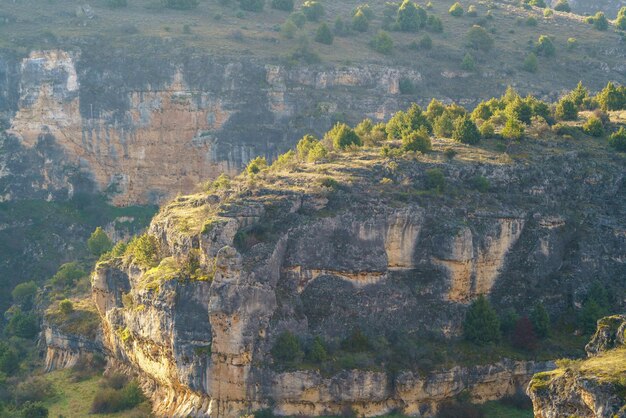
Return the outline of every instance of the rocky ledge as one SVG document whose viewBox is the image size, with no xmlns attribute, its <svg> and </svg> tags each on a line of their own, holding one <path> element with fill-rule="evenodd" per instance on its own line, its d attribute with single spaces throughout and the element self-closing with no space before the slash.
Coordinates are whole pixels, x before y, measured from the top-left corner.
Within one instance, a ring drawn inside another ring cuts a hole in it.
<svg viewBox="0 0 626 418">
<path fill-rule="evenodd" d="M 586 418 L 626 418 L 626 315 L 616 315 L 599 320 L 597 330 L 591 341 L 586 347 L 588 358 L 580 361 L 562 360 L 557 363 L 560 367 L 552 371 L 539 373 L 534 376 L 528 388 L 528 393 L 533 401 L 534 413 L 537 418 L 575 417 Z"/>
</svg>

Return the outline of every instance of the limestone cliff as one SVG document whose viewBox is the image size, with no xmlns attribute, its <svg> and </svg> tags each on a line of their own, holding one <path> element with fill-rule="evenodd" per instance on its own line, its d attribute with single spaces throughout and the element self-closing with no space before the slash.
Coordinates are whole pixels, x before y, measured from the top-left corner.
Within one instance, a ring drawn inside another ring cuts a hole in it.
<svg viewBox="0 0 626 418">
<path fill-rule="evenodd" d="M 586 348 L 589 358 L 581 361 L 562 361 L 559 368 L 553 371 L 536 374 L 527 389 L 533 401 L 535 417 L 542 418 L 554 418 L 566 416 L 574 416 L 584 418 L 626 418 L 626 315 L 617 315 L 599 320 L 596 333 Z"/>
<path fill-rule="evenodd" d="M 307 341 L 317 337 L 336 345 L 358 328 L 381 344 L 395 335 L 411 336 L 423 346 L 436 339 L 445 344 L 458 338 L 467 303 L 478 295 L 488 295 L 496 306 L 517 306 L 522 313 L 540 298 L 555 315 L 567 309 L 566 300 L 581 300 L 592 274 L 619 295 L 625 284 L 613 279 L 624 275 L 624 208 L 619 204 L 626 196 L 621 160 L 604 156 L 600 165 L 595 156 L 580 158 L 567 141 L 512 162 L 492 152 L 437 141 L 434 154 L 392 159 L 380 158 L 379 149 L 335 156 L 330 162 L 273 167 L 254 176 L 242 176 L 210 186 L 206 192 L 174 199 L 155 217 L 147 234 L 123 256 L 99 263 L 92 277 L 93 298 L 103 322 L 105 346 L 117 365 L 139 374 L 155 405 L 155 412 L 162 416 L 233 416 L 271 406 L 279 414 L 334 415 L 351 408 L 371 417 L 396 409 L 412 414 L 431 416 L 441 402 L 465 391 L 477 402 L 498 398 L 527 382 L 533 372 L 550 369 L 552 364 L 490 359 L 491 363 L 457 366 L 441 361 L 435 365 L 412 363 L 401 370 L 365 367 L 355 357 L 333 369 L 284 367 L 270 354 L 276 341 L 287 330 Z M 428 188 L 428 169 L 439 169 L 446 181 L 443 194 Z M 490 190 L 481 192 L 470 187 L 476 175 L 489 179 Z M 444 158 L 442 149 L 453 145 L 464 156 L 451 161 Z"/>
</svg>

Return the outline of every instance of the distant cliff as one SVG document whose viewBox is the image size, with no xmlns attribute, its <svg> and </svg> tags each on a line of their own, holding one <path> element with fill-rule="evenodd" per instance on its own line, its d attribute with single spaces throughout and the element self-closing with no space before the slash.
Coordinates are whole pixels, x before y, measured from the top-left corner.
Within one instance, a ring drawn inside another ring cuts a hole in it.
<svg viewBox="0 0 626 418">
<path fill-rule="evenodd" d="M 103 323 L 105 347 L 116 365 L 139 374 L 159 416 L 233 416 L 268 407 L 280 414 L 335 415 L 351 409 L 369 416 L 393 411 L 432 416 L 442 403 L 465 391 L 476 403 L 499 398 L 527 384 L 532 373 L 553 368 L 551 363 L 507 360 L 494 355 L 471 364 L 459 364 L 461 357 L 446 359 L 444 353 L 459 337 L 468 301 L 486 294 L 499 309 L 515 306 L 521 313 L 541 299 L 556 318 L 584 297 L 592 276 L 617 295 L 624 292 L 624 220 L 625 181 L 620 156 L 611 157 L 602 150 L 579 152 L 582 142 L 563 141 L 535 152 L 523 145 L 509 151 L 520 154 L 514 161 L 496 152 L 456 146 L 459 156 L 449 161 L 442 151 L 452 143 L 438 140 L 435 152 L 424 156 L 384 159 L 378 149 L 337 155 L 331 162 L 270 168 L 254 176 L 243 176 L 219 183 L 198 194 L 176 198 L 155 217 L 147 234 L 123 256 L 99 262 L 92 280 L 93 297 Z M 321 340 L 337 353 L 324 366 L 279 362 L 274 347 L 287 331 L 304 341 Z M 375 357 L 390 349 L 385 341 L 394 341 L 393 351 L 411 343 L 422 348 L 438 343 L 431 357 L 419 355 L 401 367 L 376 363 Z M 370 339 L 372 354 L 356 352 L 345 342 L 358 329 Z M 478 175 L 490 185 L 481 192 L 470 186 Z M 432 189 L 429 178 L 442 175 L 442 188 Z"/>
<path fill-rule="evenodd" d="M 561 361 L 558 370 L 536 374 L 528 387 L 528 391 L 533 401 L 535 418 L 555 418 L 569 416 L 584 418 L 626 418 L 626 315 L 616 315 L 599 320 L 597 331 L 586 348 L 588 359 L 577 361 Z"/>
</svg>

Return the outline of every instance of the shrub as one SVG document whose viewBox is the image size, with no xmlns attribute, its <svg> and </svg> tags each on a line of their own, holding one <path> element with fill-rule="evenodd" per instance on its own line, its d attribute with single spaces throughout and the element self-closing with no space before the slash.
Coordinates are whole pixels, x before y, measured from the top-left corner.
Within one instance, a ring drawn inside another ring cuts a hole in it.
<svg viewBox="0 0 626 418">
<path fill-rule="evenodd" d="M 480 140 L 480 133 L 475 123 L 468 116 L 464 116 L 456 120 L 455 128 L 453 134 L 453 140 L 466 144 L 472 145 L 477 144 Z"/>
<path fill-rule="evenodd" d="M 521 317 L 517 322 L 514 329 L 511 339 L 513 346 L 527 351 L 533 351 L 537 348 L 538 344 L 537 336 L 534 331 L 531 321 L 526 317 Z"/>
<path fill-rule="evenodd" d="M 595 29 L 601 31 L 605 31 L 609 28 L 609 23 L 605 15 L 601 12 L 597 12 L 595 16 L 592 17 L 592 23 Z"/>
<path fill-rule="evenodd" d="M 490 184 L 487 178 L 486 178 L 482 176 L 478 175 L 473 177 L 470 180 L 470 186 L 474 189 L 482 193 L 489 191 L 490 185 Z"/>
<path fill-rule="evenodd" d="M 310 151 L 307 156 L 306 162 L 314 162 L 319 161 L 327 157 L 328 153 L 328 152 L 325 146 L 320 142 L 318 142 Z"/>
<path fill-rule="evenodd" d="M 479 130 L 482 137 L 489 138 L 493 137 L 495 134 L 495 128 L 491 122 L 487 121 L 486 121 L 480 126 Z"/>
<path fill-rule="evenodd" d="M 97 227 L 95 231 L 91 235 L 87 242 L 87 246 L 92 254 L 98 257 L 105 253 L 109 251 L 113 248 L 113 244 L 108 236 L 101 227 Z"/>
<path fill-rule="evenodd" d="M 468 32 L 466 37 L 468 46 L 474 49 L 480 50 L 485 52 L 490 50 L 493 46 L 494 42 L 492 37 L 489 34 L 482 26 L 474 25 Z"/>
<path fill-rule="evenodd" d="M 552 9 L 548 8 L 545 8 L 543 12 L 543 14 L 544 18 L 548 18 L 552 17 L 554 13 Z"/>
<path fill-rule="evenodd" d="M 364 3 L 359 5 L 354 9 L 353 14 L 354 15 L 359 12 L 361 12 L 365 15 L 367 19 L 373 19 L 374 17 L 374 13 L 372 9 L 370 8 L 369 4 Z"/>
<path fill-rule="evenodd" d="M 313 363 L 317 364 L 322 363 L 327 360 L 328 354 L 323 341 L 320 337 L 316 337 L 313 342 L 311 347 L 307 354 L 307 360 Z"/>
<path fill-rule="evenodd" d="M 369 28 L 369 20 L 364 13 L 360 10 L 353 16 L 352 21 L 352 29 L 359 32 L 366 32 Z"/>
<path fill-rule="evenodd" d="M 257 156 L 257 157 L 250 161 L 247 166 L 246 168 L 246 172 L 250 175 L 255 175 L 264 170 L 268 167 L 267 161 L 265 157 Z"/>
<path fill-rule="evenodd" d="M 296 13 L 292 13 L 289 17 L 288 20 L 294 23 L 298 28 L 303 28 L 306 23 L 307 18 L 306 17 L 304 13 L 300 12 L 294 12 Z"/>
<path fill-rule="evenodd" d="M 300 161 L 306 161 L 310 152 L 315 146 L 319 142 L 314 136 L 310 135 L 305 135 L 298 143 L 296 146 L 296 152 L 297 156 Z"/>
<path fill-rule="evenodd" d="M 618 151 L 622 152 L 626 152 L 626 129 L 622 126 L 618 131 L 610 135 L 609 140 L 609 145 Z"/>
<path fill-rule="evenodd" d="M 586 122 L 583 126 L 583 131 L 588 135 L 596 137 L 604 136 L 604 127 L 602 121 L 598 118 L 594 116 L 590 116 Z"/>
<path fill-rule="evenodd" d="M 49 414 L 49 410 L 40 402 L 26 402 L 19 411 L 20 413 L 19 418 L 48 418 Z"/>
<path fill-rule="evenodd" d="M 106 388 L 97 392 L 92 403 L 91 412 L 97 414 L 110 413 L 114 413 L 133 408 L 144 401 L 144 397 L 137 383 L 131 382 L 123 388 L 118 390 L 111 388 Z"/>
<path fill-rule="evenodd" d="M 239 0 L 239 5 L 242 10 L 254 12 L 259 12 L 263 10 L 265 0 Z"/>
<path fill-rule="evenodd" d="M 13 347 L 9 347 L 9 345 L 4 342 L 0 342 L 0 373 L 10 376 L 17 372 L 19 370 L 20 364 L 17 353 Z"/>
<path fill-rule="evenodd" d="M 455 17 L 460 17 L 463 15 L 464 11 L 463 7 L 462 6 L 458 1 L 451 6 L 449 10 L 449 14 Z"/>
<path fill-rule="evenodd" d="M 508 308 L 503 314 L 500 319 L 500 325 L 501 333 L 506 336 L 510 336 L 515 328 L 516 323 L 520 318 L 514 308 Z"/>
<path fill-rule="evenodd" d="M 605 287 L 600 283 L 596 281 L 591 286 L 583 302 L 583 309 L 582 309 L 580 321 L 584 331 L 588 334 L 592 334 L 596 329 L 597 320 L 609 314 L 610 306 L 608 293 Z"/>
<path fill-rule="evenodd" d="M 454 131 L 455 126 L 454 121 L 450 113 L 446 111 L 440 116 L 436 118 L 433 125 L 433 129 L 434 133 L 438 136 L 447 138 L 451 137 Z"/>
<path fill-rule="evenodd" d="M 316 32 L 315 39 L 316 42 L 321 43 L 326 45 L 330 45 L 333 43 L 333 39 L 334 37 L 330 29 L 326 23 L 322 23 L 318 28 Z"/>
<path fill-rule="evenodd" d="M 416 104 L 412 104 L 410 108 L 405 112 L 399 111 L 387 122 L 385 129 L 389 140 L 395 140 L 402 139 L 405 133 L 418 130 L 423 126 L 430 133 L 432 128 L 425 113 L 422 111 L 421 107 Z"/>
<path fill-rule="evenodd" d="M 271 8 L 284 11 L 292 11 L 294 7 L 294 0 L 272 0 L 271 4 Z"/>
<path fill-rule="evenodd" d="M 14 390 L 14 394 L 15 402 L 19 405 L 25 404 L 27 402 L 41 402 L 51 397 L 55 394 L 54 388 L 50 382 L 46 378 L 38 376 L 32 376 L 17 384 Z"/>
<path fill-rule="evenodd" d="M 433 42 L 430 36 L 426 35 L 425 35 L 419 40 L 418 45 L 420 49 L 423 49 L 428 50 L 432 49 L 433 43 Z"/>
<path fill-rule="evenodd" d="M 393 41 L 389 34 L 383 31 L 379 31 L 377 35 L 370 42 L 370 46 L 376 51 L 382 54 L 387 55 L 391 55 L 393 48 Z"/>
<path fill-rule="evenodd" d="M 555 55 L 556 50 L 552 41 L 548 36 L 544 35 L 540 35 L 535 45 L 535 52 L 539 55 L 545 56 L 546 57 L 550 57 Z"/>
<path fill-rule="evenodd" d="M 444 191 L 446 182 L 445 177 L 443 173 L 440 169 L 436 168 L 434 169 L 430 169 L 425 171 L 424 187 L 428 190 L 432 190 L 436 191 L 440 193 Z"/>
<path fill-rule="evenodd" d="M 572 121 L 577 120 L 578 116 L 578 110 L 574 102 L 569 98 L 565 97 L 558 102 L 555 109 L 555 117 L 559 120 L 568 121 Z"/>
<path fill-rule="evenodd" d="M 554 10 L 564 12 L 571 12 L 571 8 L 567 0 L 558 0 L 557 4 L 554 6 Z"/>
<path fill-rule="evenodd" d="M 149 268 L 156 267 L 159 263 L 160 259 L 159 254 L 159 247 L 157 239 L 152 235 L 148 234 L 144 234 L 132 239 L 129 243 L 125 253 L 127 256 L 140 266 L 144 268 Z"/>
<path fill-rule="evenodd" d="M 280 30 L 282 35 L 286 38 L 289 39 L 293 39 L 298 28 L 297 27 L 290 19 L 287 19 L 281 26 Z"/>
<path fill-rule="evenodd" d="M 626 7 L 622 7 L 619 11 L 617 17 L 615 21 L 615 25 L 618 29 L 622 30 L 626 30 Z"/>
<path fill-rule="evenodd" d="M 438 16 L 432 15 L 427 16 L 427 21 L 426 25 L 427 29 L 428 30 L 435 33 L 439 33 L 443 32 L 443 24 L 441 20 Z"/>
<path fill-rule="evenodd" d="M 54 286 L 59 287 L 64 287 L 71 286 L 79 279 L 87 275 L 87 274 L 76 261 L 69 263 L 63 264 L 51 279 L 50 281 Z"/>
<path fill-rule="evenodd" d="M 425 153 L 431 150 L 431 141 L 428 132 L 423 126 L 420 130 L 409 132 L 404 134 L 402 138 L 402 146 L 405 151 L 417 151 Z"/>
<path fill-rule="evenodd" d="M 364 352 L 368 351 L 372 348 L 368 337 L 357 326 L 351 333 L 348 337 L 341 342 L 341 346 L 342 350 L 350 352 Z"/>
<path fill-rule="evenodd" d="M 11 293 L 12 298 L 13 302 L 24 309 L 29 310 L 31 307 L 38 289 L 38 288 L 34 281 L 27 282 L 21 283 L 16 286 Z"/>
<path fill-rule="evenodd" d="M 415 93 L 415 87 L 413 83 L 410 79 L 402 77 L 399 81 L 399 85 L 398 85 L 400 93 L 403 94 L 411 94 Z"/>
<path fill-rule="evenodd" d="M 429 121 L 434 122 L 436 118 L 442 116 L 446 111 L 446 106 L 442 102 L 438 100 L 433 98 L 427 107 L 426 113 L 426 117 L 427 117 Z"/>
<path fill-rule="evenodd" d="M 491 306 L 487 299 L 481 294 L 470 306 L 466 314 L 463 326 L 464 337 L 469 341 L 479 344 L 495 343 L 499 341 L 501 337 L 500 332 L 500 325 L 498 317 L 495 311 Z"/>
<path fill-rule="evenodd" d="M 337 123 L 330 131 L 326 133 L 325 138 L 329 139 L 332 143 L 335 150 L 342 150 L 346 148 L 351 145 L 362 146 L 362 142 L 361 138 L 357 135 L 355 131 L 347 125 L 343 123 Z"/>
<path fill-rule="evenodd" d="M 527 101 L 520 99 L 522 98 L 517 97 L 506 106 L 505 111 L 508 118 L 515 119 L 528 125 L 531 121 L 531 118 L 533 114 L 531 105 L 529 105 Z"/>
<path fill-rule="evenodd" d="M 520 140 L 524 135 L 525 130 L 523 124 L 518 120 L 514 118 L 508 117 L 505 125 L 501 133 L 504 138 L 514 140 Z"/>
<path fill-rule="evenodd" d="M 537 20 L 535 17 L 531 16 L 529 16 L 525 21 L 526 26 L 534 27 L 537 26 Z"/>
<path fill-rule="evenodd" d="M 171 9 L 185 10 L 189 10 L 195 8 L 199 4 L 199 0 L 161 0 L 163 7 Z"/>
<path fill-rule="evenodd" d="M 477 15 L 477 10 L 475 5 L 470 5 L 467 12 L 467 16 L 474 17 L 478 16 Z"/>
<path fill-rule="evenodd" d="M 545 338 L 549 335 L 550 331 L 550 318 L 547 311 L 542 303 L 538 302 L 534 306 L 530 316 L 533 328 L 539 338 Z"/>
<path fill-rule="evenodd" d="M 470 53 L 466 53 L 462 61 L 461 65 L 461 69 L 465 70 L 466 71 L 474 71 L 476 68 L 476 64 L 474 58 Z"/>
<path fill-rule="evenodd" d="M 68 299 L 65 299 L 60 302 L 59 303 L 59 309 L 64 315 L 68 315 L 72 313 L 74 311 L 74 307 L 72 301 Z"/>
<path fill-rule="evenodd" d="M 528 72 L 535 73 L 538 69 L 538 60 L 536 54 L 532 52 L 530 52 L 526 57 L 522 65 L 522 69 Z"/>
<path fill-rule="evenodd" d="M 271 350 L 271 353 L 275 361 L 279 363 L 289 363 L 301 359 L 303 355 L 299 339 L 289 331 L 285 331 L 279 335 Z"/>
<path fill-rule="evenodd" d="M 321 3 L 318 2 L 318 1 L 306 0 L 302 7 L 302 11 L 306 17 L 307 20 L 312 21 L 318 21 L 326 13 Z"/>
<path fill-rule="evenodd" d="M 398 9 L 397 16 L 397 25 L 399 30 L 405 32 L 417 32 L 426 22 L 426 16 L 425 12 L 410 0 L 404 0 Z"/>
<path fill-rule="evenodd" d="M 626 87 L 622 86 L 617 88 L 612 82 L 609 82 L 605 88 L 596 96 L 596 99 L 603 111 L 620 110 L 626 108 Z"/>
</svg>

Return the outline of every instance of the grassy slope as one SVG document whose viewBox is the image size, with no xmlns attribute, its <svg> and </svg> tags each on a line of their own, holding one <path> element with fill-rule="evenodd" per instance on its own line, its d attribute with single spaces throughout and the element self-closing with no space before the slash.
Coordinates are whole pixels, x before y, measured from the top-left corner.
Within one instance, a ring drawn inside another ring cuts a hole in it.
<svg viewBox="0 0 626 418">
<path fill-rule="evenodd" d="M 86 380 L 78 382 L 72 382 L 69 370 L 60 370 L 45 375 L 46 379 L 52 383 L 55 389 L 56 393 L 55 397 L 47 401 L 45 405 L 49 410 L 49 417 L 55 417 L 62 416 L 65 418 L 77 418 L 89 416 L 89 412 L 94 396 L 101 388 L 102 376 L 94 376 Z M 134 409 L 113 414 L 99 414 L 93 416 L 103 418 L 131 418 L 147 417 L 150 410 L 147 405 L 142 404 Z"/>
<path fill-rule="evenodd" d="M 42 8 L 40 0 L 22 0 L 3 13 L 11 22 L 0 25 L 0 47 L 16 48 L 24 53 L 33 48 L 49 48 L 59 44 L 76 44 L 80 38 L 97 35 L 110 38 L 112 44 L 121 47 L 134 45 L 141 37 L 153 37 L 218 53 L 247 55 L 268 58 L 283 57 L 298 45 L 297 39 L 286 39 L 277 31 L 289 13 L 271 9 L 267 6 L 262 13 L 240 12 L 236 6 L 224 7 L 215 0 L 203 0 L 195 11 L 162 10 L 155 6 L 156 0 L 130 0 L 128 8 L 108 9 L 104 0 L 90 1 L 97 17 L 92 20 L 75 18 L 76 2 L 72 0 L 53 0 Z M 499 82 L 504 86 L 516 80 L 538 91 L 554 91 L 556 87 L 572 88 L 580 78 L 595 88 L 606 82 L 606 75 L 599 71 L 589 71 L 589 63 L 607 62 L 611 67 L 621 59 L 602 52 L 618 45 L 619 35 L 613 31 L 599 32 L 583 21 L 581 16 L 557 12 L 553 17 L 544 19 L 542 9 L 525 10 L 500 0 L 492 13 L 495 19 L 482 21 L 488 30 L 494 29 L 495 48 L 488 53 L 474 52 L 479 72 L 486 73 L 486 77 L 471 76 L 474 84 Z M 384 1 L 376 0 L 369 2 L 376 16 L 367 33 L 343 38 L 336 37 L 334 44 L 329 46 L 313 43 L 314 48 L 324 61 L 339 64 L 366 62 L 410 66 L 422 72 L 426 81 L 432 80 L 435 86 L 425 83 L 420 88 L 420 95 L 437 93 L 441 96 L 462 97 L 467 88 L 467 82 L 461 79 L 443 83 L 442 70 L 459 72 L 461 61 L 467 50 L 463 42 L 468 29 L 487 13 L 486 1 L 472 2 L 478 7 L 478 17 L 452 17 L 446 12 L 454 0 L 438 0 L 429 12 L 443 19 L 444 33 L 430 35 L 433 40 L 433 50 L 411 51 L 407 46 L 424 35 L 424 31 L 417 34 L 392 33 L 396 49 L 390 57 L 375 53 L 368 46 L 369 41 L 381 27 Z M 523 59 L 540 34 L 552 35 L 557 51 L 557 58 L 540 58 L 539 73 L 533 74 L 520 70 Z M 327 11 L 322 21 L 332 22 L 338 16 L 349 22 L 354 7 L 364 2 L 360 0 L 327 1 L 322 1 Z M 308 23 L 301 32 L 312 40 L 318 23 Z M 580 44 L 576 50 L 567 51 L 567 40 L 570 36 L 576 38 Z M 534 28 L 523 23 L 532 14 L 539 24 Z M 129 26 L 139 31 L 130 35 L 126 33 Z M 184 34 L 184 26 L 189 25 L 190 34 Z M 568 72 L 568 78 L 563 77 L 563 71 Z M 465 7 L 472 3 L 463 1 Z"/>
</svg>

